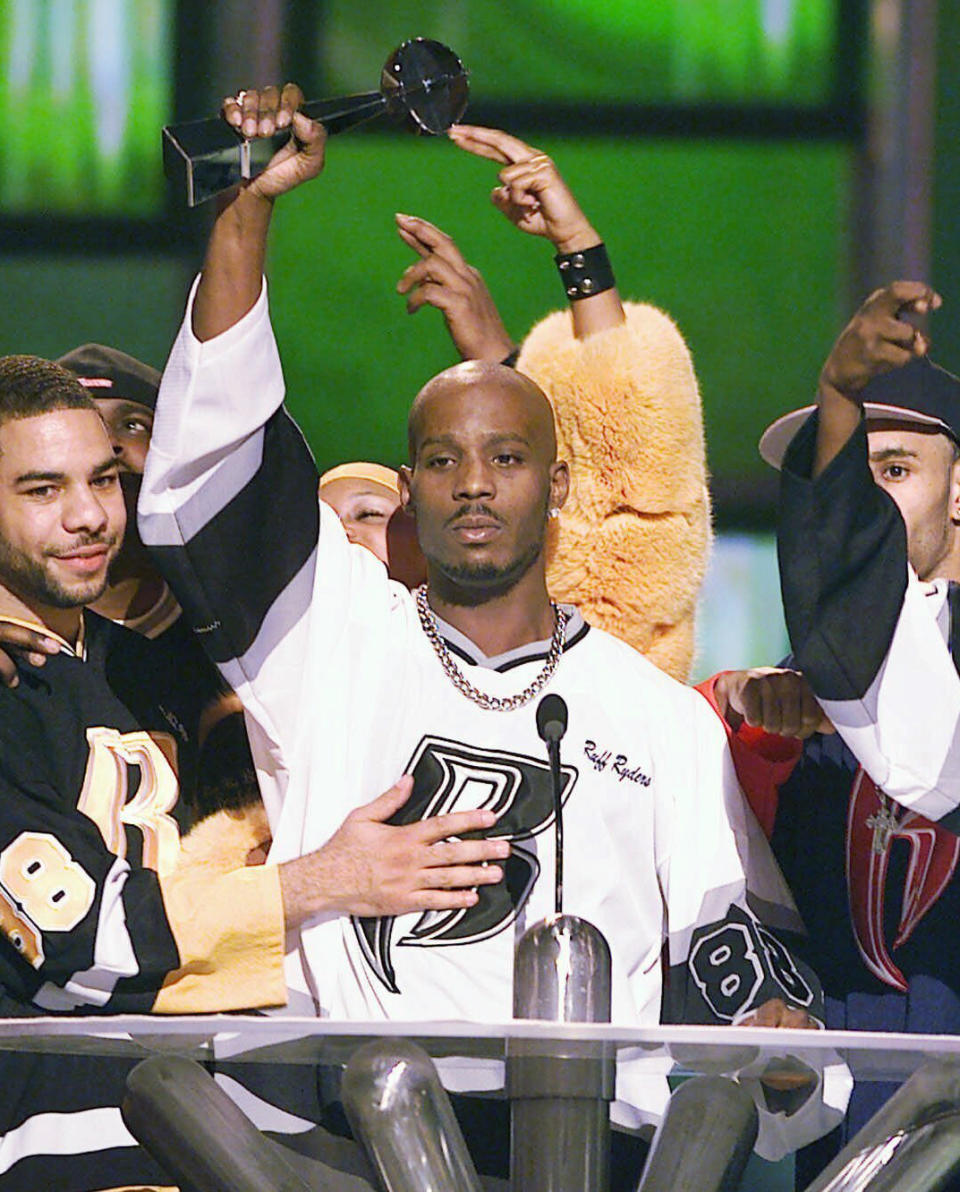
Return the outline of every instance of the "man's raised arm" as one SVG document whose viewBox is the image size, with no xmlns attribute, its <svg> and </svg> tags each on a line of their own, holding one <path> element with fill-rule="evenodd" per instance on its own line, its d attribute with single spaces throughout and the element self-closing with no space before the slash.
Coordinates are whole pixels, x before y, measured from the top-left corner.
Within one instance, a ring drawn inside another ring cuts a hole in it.
<svg viewBox="0 0 960 1192">
<path fill-rule="evenodd" d="M 943 586 L 922 585 L 908 562 L 908 529 L 896 501 L 875 482 L 868 453 L 867 428 L 862 406 L 866 399 L 873 427 L 909 426 L 916 375 L 904 368 L 902 385 L 894 371 L 927 354 L 927 338 L 901 316 L 937 309 L 941 298 L 921 282 L 896 282 L 870 296 L 838 338 L 821 374 L 816 417 L 800 428 L 784 456 L 778 541 L 784 608 L 794 656 L 823 709 L 872 779 L 891 797 L 923 815 L 955 827 L 960 823 L 960 754 L 955 745 L 960 716 L 960 684 L 937 611 L 943 604 Z M 872 382 L 888 373 L 893 384 L 881 401 Z M 890 407 L 898 421 L 892 424 L 883 419 L 883 407 Z M 923 579 L 935 580 L 943 574 L 935 569 Z"/>
<path fill-rule="evenodd" d="M 281 91 L 274 87 L 242 92 L 223 101 L 223 118 L 248 139 L 272 136 L 289 128 L 292 139 L 274 156 L 266 170 L 246 186 L 238 189 L 222 202 L 211 236 L 192 312 L 192 329 L 199 342 L 213 339 L 240 321 L 253 307 L 261 293 L 268 230 L 274 202 L 278 196 L 319 175 L 324 164 L 326 134 L 322 127 L 298 110 L 303 101 L 302 91 L 294 84 L 287 84 Z"/>
<path fill-rule="evenodd" d="M 940 306 L 941 298 L 925 282 L 897 281 L 871 294 L 835 342 L 820 374 L 817 397 L 818 419 L 812 477 L 817 478 L 838 454 L 854 433 L 861 420 L 861 392 L 872 378 L 902 366 L 915 357 L 925 355 L 929 347 L 928 337 L 909 321 L 910 316 L 923 317 Z"/>
<path fill-rule="evenodd" d="M 243 701 L 270 749 L 280 755 L 296 721 L 319 532 L 316 467 L 300 432 L 283 408 L 284 380 L 268 312 L 263 268 L 270 217 L 276 198 L 321 173 L 325 132 L 295 109 L 303 96 L 296 86 L 247 92 L 225 103 L 224 117 L 247 135 L 268 136 L 286 127 L 294 134 L 257 178 L 223 202 L 212 230 L 205 263 L 163 376 L 139 504 L 141 535 L 177 595 L 204 646 Z M 349 594 L 353 563 L 341 551 L 344 576 L 337 590 Z"/>
</svg>

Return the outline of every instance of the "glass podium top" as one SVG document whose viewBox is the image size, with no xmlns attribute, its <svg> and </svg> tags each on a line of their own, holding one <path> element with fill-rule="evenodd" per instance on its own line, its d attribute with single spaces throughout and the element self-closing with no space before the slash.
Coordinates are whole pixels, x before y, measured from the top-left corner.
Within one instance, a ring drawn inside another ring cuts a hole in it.
<svg viewBox="0 0 960 1192">
<path fill-rule="evenodd" d="M 145 1016 L 0 1018 L 0 1050 L 141 1057 L 161 1052 L 174 1052 L 198 1059 L 299 1064 L 344 1064 L 357 1046 L 374 1038 L 399 1037 L 413 1039 L 435 1058 L 452 1057 L 500 1061 L 517 1053 L 565 1056 L 614 1055 L 619 1059 L 650 1061 L 651 1074 L 673 1071 L 733 1074 L 756 1063 L 791 1057 L 817 1070 L 844 1060 L 857 1081 L 902 1081 L 930 1058 L 960 1062 L 960 1036 L 708 1026 L 662 1026 L 635 1029 L 605 1024 L 562 1024 L 520 1019 L 506 1023 L 442 1022 L 348 1022 L 284 1016 L 228 1015 L 169 1017 Z"/>
</svg>

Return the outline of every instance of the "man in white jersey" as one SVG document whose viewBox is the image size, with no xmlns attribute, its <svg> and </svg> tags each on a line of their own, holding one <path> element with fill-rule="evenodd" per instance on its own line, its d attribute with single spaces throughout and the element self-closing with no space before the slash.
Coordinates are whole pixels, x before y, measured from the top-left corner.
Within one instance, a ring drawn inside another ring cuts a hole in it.
<svg viewBox="0 0 960 1192">
<path fill-rule="evenodd" d="M 563 763 L 565 909 L 597 924 L 613 953 L 613 1022 L 640 1025 L 666 1020 L 804 1025 L 820 1012 L 817 981 L 774 933 L 798 925 L 790 897 L 740 793 L 721 725 L 699 696 L 547 596 L 542 548 L 548 516 L 567 496 L 567 466 L 557 460 L 550 406 L 534 383 L 501 365 L 461 364 L 431 381 L 414 403 L 409 422 L 411 466 L 401 474 L 402 501 L 414 515 L 430 578 L 415 596 L 393 582 L 373 554 L 349 543 L 334 512 L 316 499 L 317 473 L 301 435 L 282 407 L 283 381 L 261 275 L 274 198 L 321 172 L 325 134 L 299 112 L 300 90 L 289 85 L 228 100 L 225 116 L 248 136 L 292 126 L 294 137 L 265 171 L 224 206 L 213 228 L 205 266 L 165 372 L 140 503 L 140 528 L 203 641 L 244 703 L 274 836 L 274 861 L 321 845 L 364 791 L 400 771 L 413 774 L 414 791 L 394 822 L 409 822 L 452 807 L 491 807 L 499 817 L 487 835 L 512 842 L 502 882 L 482 888 L 475 904 L 460 911 L 373 918 L 319 916 L 301 933 L 288 957 L 288 980 L 328 1016 L 353 1018 L 508 1020 L 512 1012 L 512 957 L 517 934 L 553 909 L 553 802 L 548 761 L 535 724 L 540 695 L 556 691 L 570 708 Z M 618 1075 L 616 1120 L 633 1127 L 655 1115 L 666 1096 L 624 1063 Z M 557 247 L 575 255 L 597 244 L 591 227 L 572 223 Z M 543 205 L 544 218 L 561 227 L 563 213 Z M 464 1086 L 477 1089 L 481 1074 L 469 1073 Z"/>
</svg>

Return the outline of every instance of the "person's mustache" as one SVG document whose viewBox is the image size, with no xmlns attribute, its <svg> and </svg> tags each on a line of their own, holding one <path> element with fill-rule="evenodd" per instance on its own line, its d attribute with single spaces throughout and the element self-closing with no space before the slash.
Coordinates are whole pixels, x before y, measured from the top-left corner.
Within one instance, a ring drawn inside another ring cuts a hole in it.
<svg viewBox="0 0 960 1192">
<path fill-rule="evenodd" d="M 446 527 L 452 527 L 467 518 L 485 517 L 499 525 L 503 525 L 503 519 L 486 505 L 480 504 L 476 504 L 462 507 L 445 522 Z"/>
<path fill-rule="evenodd" d="M 108 549 L 117 543 L 120 536 L 115 532 L 108 535 L 101 534 L 95 535 L 85 535 L 78 538 L 76 542 L 66 547 L 46 550 L 45 555 L 60 558 L 70 556 L 85 548 L 92 547 L 104 547 Z"/>
</svg>

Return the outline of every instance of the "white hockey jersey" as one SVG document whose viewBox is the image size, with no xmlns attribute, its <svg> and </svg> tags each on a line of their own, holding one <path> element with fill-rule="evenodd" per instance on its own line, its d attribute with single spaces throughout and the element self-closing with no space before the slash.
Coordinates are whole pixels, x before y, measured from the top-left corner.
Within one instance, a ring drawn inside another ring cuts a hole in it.
<svg viewBox="0 0 960 1192">
<path fill-rule="evenodd" d="M 249 315 L 223 335 L 201 345 L 191 334 L 189 311 L 165 373 L 141 497 L 140 528 L 225 677 L 243 699 L 275 839 L 271 860 L 287 859 L 323 845 L 349 811 L 412 772 L 415 790 L 397 822 L 480 805 L 501 813 L 492 832 L 513 842 L 503 882 L 483 889 L 472 909 L 370 920 L 333 917 L 306 928 L 291 950 L 290 985 L 309 992 L 319 1014 L 347 1018 L 508 1020 L 512 1013 L 512 957 L 518 933 L 553 909 L 553 807 L 547 758 L 535 724 L 536 701 L 511 713 L 484 710 L 453 688 L 420 625 L 413 599 L 368 551 L 349 544 L 334 512 L 316 500 L 316 471 L 301 436 L 282 408 L 283 382 L 264 294 Z M 817 980 L 773 933 L 799 927 L 792 901 L 737 784 L 723 728 L 703 698 L 662 673 L 626 645 L 574 617 L 560 663 L 546 688 L 566 700 L 570 720 L 562 748 L 565 911 L 587 918 L 604 932 L 613 954 L 613 1022 L 649 1026 L 662 1020 L 730 1023 L 772 996 L 820 1013 Z M 482 659 L 469 641 L 443 626 L 450 647 L 475 687 L 505 697 L 524 689 L 542 668 L 548 643 L 531 644 L 500 658 Z M 661 1108 L 621 1064 L 617 1093 L 632 1124 Z"/>
</svg>

